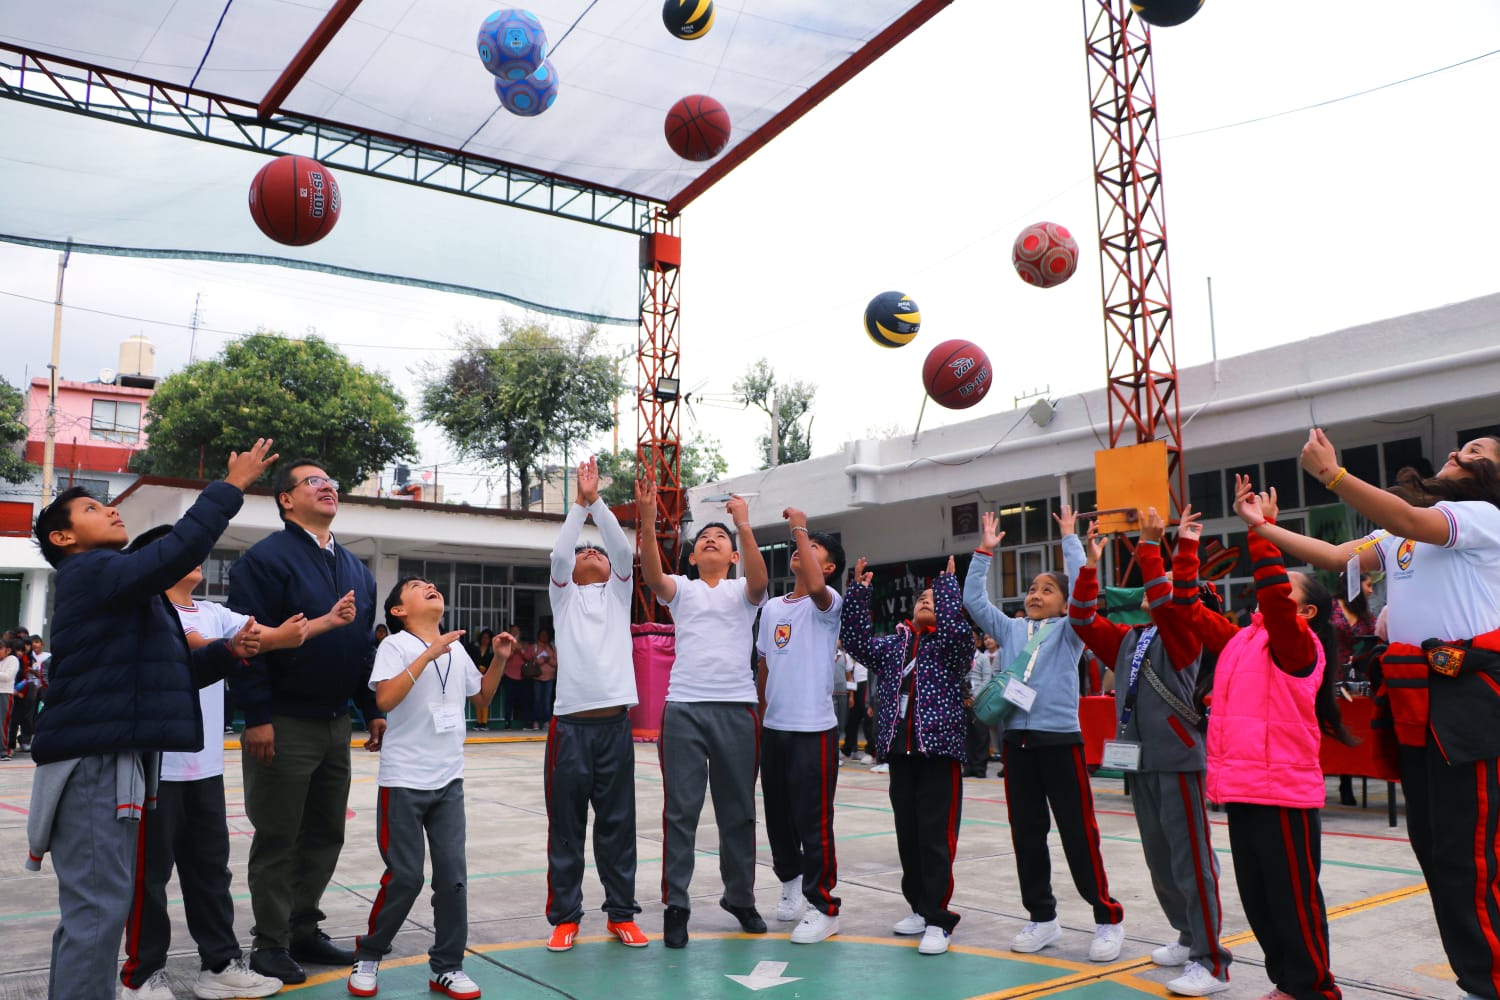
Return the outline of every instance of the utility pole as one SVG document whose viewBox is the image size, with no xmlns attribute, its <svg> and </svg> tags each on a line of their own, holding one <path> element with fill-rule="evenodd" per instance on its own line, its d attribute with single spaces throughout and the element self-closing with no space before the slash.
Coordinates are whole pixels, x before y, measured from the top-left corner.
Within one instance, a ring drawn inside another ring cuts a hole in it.
<svg viewBox="0 0 1500 1000">
<path fill-rule="evenodd" d="M 196 337 L 198 331 L 200 320 L 200 312 L 201 292 L 195 295 L 195 303 L 191 321 L 190 332 L 190 342 L 188 363 L 192 364 L 196 359 L 195 355 Z"/>
<path fill-rule="evenodd" d="M 54 320 L 49 371 L 49 398 L 45 431 L 41 502 L 44 506 L 52 501 L 55 470 L 55 451 L 56 419 L 62 319 L 63 294 L 65 271 L 71 252 L 71 241 L 59 258 L 56 294 L 54 308 Z"/>
<path fill-rule="evenodd" d="M 767 398 L 771 421 L 771 428 L 769 448 L 769 466 L 773 468 L 779 466 L 779 422 L 775 396 L 774 384 L 768 388 Z"/>
</svg>

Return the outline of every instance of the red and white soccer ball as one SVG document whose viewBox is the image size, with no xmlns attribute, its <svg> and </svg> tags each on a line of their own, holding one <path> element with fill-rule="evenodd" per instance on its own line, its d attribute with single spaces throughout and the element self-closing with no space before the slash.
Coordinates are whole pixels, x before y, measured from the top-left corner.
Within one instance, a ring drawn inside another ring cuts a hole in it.
<svg viewBox="0 0 1500 1000">
<path fill-rule="evenodd" d="M 1021 279 L 1029 284 L 1041 287 L 1051 287 L 1067 281 L 1076 271 L 1078 246 L 1066 227 L 1050 222 L 1039 222 L 1024 229 L 1015 240 L 1012 257 L 1014 266 Z"/>
</svg>

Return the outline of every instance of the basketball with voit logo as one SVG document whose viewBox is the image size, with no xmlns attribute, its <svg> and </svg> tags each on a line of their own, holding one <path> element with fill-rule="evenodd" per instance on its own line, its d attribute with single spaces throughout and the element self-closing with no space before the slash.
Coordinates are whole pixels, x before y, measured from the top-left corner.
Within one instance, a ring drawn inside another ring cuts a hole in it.
<svg viewBox="0 0 1500 1000">
<path fill-rule="evenodd" d="M 993 372 L 990 361 L 984 351 L 972 342 L 954 339 L 942 342 L 929 351 L 923 367 L 923 383 L 927 393 L 934 402 L 948 409 L 965 409 L 973 406 L 985 397 L 993 382 Z"/>
<path fill-rule="evenodd" d="M 877 345 L 888 348 L 896 348 L 908 344 L 919 332 L 921 317 L 917 304 L 909 297 L 899 291 L 887 291 L 875 296 L 868 304 L 864 314 L 864 324 L 867 334 Z"/>
<path fill-rule="evenodd" d="M 731 133 L 730 117 L 722 104 L 713 98 L 705 95 L 689 95 L 676 102 L 667 113 L 664 126 L 667 143 L 678 156 L 691 161 L 706 161 L 718 155 L 727 144 Z"/>
<path fill-rule="evenodd" d="M 1040 287 L 1051 287 L 1067 281 L 1076 272 L 1078 248 L 1077 243 L 1065 227 L 1051 222 L 1041 222 L 1027 227 L 1018 235 L 1013 246 L 1013 264 L 1018 274 L 1026 283 Z"/>
<path fill-rule="evenodd" d="M 665 0 L 662 13 L 663 21 L 668 30 L 677 38 L 685 40 L 695 40 L 704 36 L 712 27 L 714 19 L 714 0 Z"/>
<path fill-rule="evenodd" d="M 266 236 L 284 245 L 299 246 L 314 243 L 328 234 L 337 222 L 340 211 L 339 189 L 332 173 L 315 159 L 296 155 L 282 155 L 262 167 L 250 185 L 249 206 L 253 220 Z"/>
<path fill-rule="evenodd" d="M 1130 6 L 1136 15 L 1151 25 L 1159 27 L 1168 27 L 1181 24 L 1196 14 L 1202 6 L 1204 0 L 1131 0 Z"/>
</svg>

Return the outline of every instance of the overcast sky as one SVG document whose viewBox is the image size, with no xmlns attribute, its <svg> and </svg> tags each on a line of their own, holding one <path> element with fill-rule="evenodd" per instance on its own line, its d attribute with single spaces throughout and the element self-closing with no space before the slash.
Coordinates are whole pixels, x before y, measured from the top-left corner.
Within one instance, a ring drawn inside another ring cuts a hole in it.
<svg viewBox="0 0 1500 1000">
<path fill-rule="evenodd" d="M 684 419 L 684 435 L 718 437 L 734 474 L 754 469 L 760 414 L 725 405 L 735 377 L 762 355 L 782 374 L 816 383 L 814 453 L 834 451 L 849 439 L 913 430 L 921 400 L 920 364 L 933 344 L 956 337 L 977 341 L 995 362 L 996 382 L 986 401 L 963 414 L 927 407 L 925 426 L 1011 409 L 1014 397 L 1045 389 L 1066 407 L 1069 394 L 1103 384 L 1105 365 L 1081 4 L 959 0 L 684 212 L 683 385 L 700 396 Z M 1223 357 L 1500 290 L 1494 234 L 1500 230 L 1493 97 L 1499 90 L 1500 6 L 1491 0 L 1451 0 L 1419 5 L 1388 0 L 1209 0 L 1195 20 L 1153 33 L 1178 361 L 1185 367 L 1211 358 L 1206 279 L 1212 277 L 1219 354 Z M 212 356 L 234 335 L 262 326 L 295 333 L 313 329 L 361 362 L 387 371 L 414 400 L 414 366 L 433 356 L 459 322 L 490 326 L 506 307 L 498 302 L 262 266 L 75 256 L 67 272 L 62 373 L 84 381 L 115 365 L 119 341 L 140 332 L 156 342 L 161 375 L 187 362 L 195 297 L 202 295 L 196 356 Z M 0 373 L 15 384 L 46 371 L 57 254 L 0 244 Z M 1043 219 L 1069 226 L 1083 243 L 1079 272 L 1067 285 L 1044 291 L 1023 285 L 1010 265 L 1010 245 L 1021 227 Z M 860 329 L 864 302 L 886 288 L 910 293 L 924 313 L 921 335 L 903 350 L 877 349 Z M 448 466 L 453 452 L 435 431 L 423 429 L 421 462 L 442 463 L 451 498 L 492 499 L 481 471 Z M 610 332 L 622 351 L 634 343 L 633 327 Z M 634 416 L 626 409 L 621 441 L 634 441 Z"/>
</svg>

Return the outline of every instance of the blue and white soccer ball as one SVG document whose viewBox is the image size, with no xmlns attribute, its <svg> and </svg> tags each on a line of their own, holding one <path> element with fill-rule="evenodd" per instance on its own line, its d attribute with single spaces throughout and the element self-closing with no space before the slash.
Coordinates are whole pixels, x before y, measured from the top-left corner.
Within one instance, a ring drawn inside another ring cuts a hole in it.
<svg viewBox="0 0 1500 1000">
<path fill-rule="evenodd" d="M 494 12 L 486 18 L 478 32 L 477 43 L 479 55 L 487 70 L 501 80 L 524 80 L 542 67 L 547 53 L 548 44 L 542 24 L 532 12 L 522 9 L 502 9 Z"/>
<path fill-rule="evenodd" d="M 545 60 L 542 66 L 531 76 L 518 80 L 497 79 L 495 85 L 496 92 L 505 108 L 512 113 L 524 117 L 536 116 L 550 108 L 557 98 L 559 87 L 559 80 L 551 60 Z"/>
</svg>

